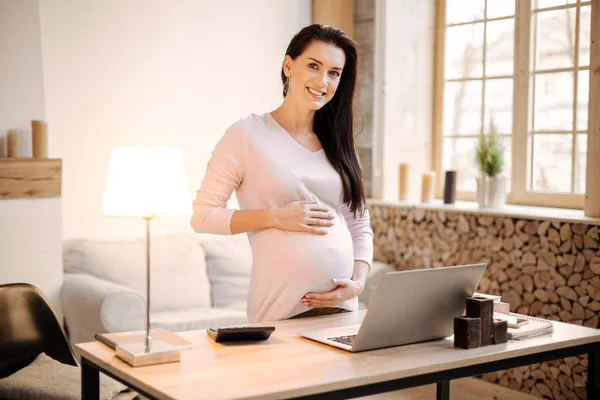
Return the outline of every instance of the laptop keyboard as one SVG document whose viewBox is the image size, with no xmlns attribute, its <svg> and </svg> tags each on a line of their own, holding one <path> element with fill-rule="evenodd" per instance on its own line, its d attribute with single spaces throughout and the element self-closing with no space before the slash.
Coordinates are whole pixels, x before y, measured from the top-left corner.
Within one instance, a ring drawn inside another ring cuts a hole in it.
<svg viewBox="0 0 600 400">
<path fill-rule="evenodd" d="M 350 334 L 352 335 L 347 335 L 335 337 L 328 338 L 328 340 L 331 340 L 340 343 L 350 346 L 351 346 L 357 335 L 355 334 Z"/>
</svg>

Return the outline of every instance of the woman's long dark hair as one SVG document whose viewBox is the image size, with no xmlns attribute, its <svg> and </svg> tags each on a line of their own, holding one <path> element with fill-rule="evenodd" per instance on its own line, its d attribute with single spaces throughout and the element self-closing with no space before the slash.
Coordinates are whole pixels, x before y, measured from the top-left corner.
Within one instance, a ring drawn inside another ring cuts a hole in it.
<svg viewBox="0 0 600 400">
<path fill-rule="evenodd" d="M 319 41 L 332 44 L 344 51 L 346 60 L 338 87 L 334 96 L 327 104 L 315 113 L 314 124 L 313 128 L 323 147 L 325 154 L 342 179 L 343 191 L 343 202 L 347 204 L 356 217 L 357 212 L 363 213 L 365 208 L 365 196 L 361 169 L 355 148 L 353 128 L 353 100 L 356 82 L 358 56 L 355 42 L 342 31 L 328 25 L 313 24 L 304 28 L 293 37 L 285 53 L 294 60 L 305 51 L 312 42 Z M 286 78 L 282 68 L 281 77 L 285 86 Z M 287 93 L 284 89 L 284 98 Z"/>
</svg>

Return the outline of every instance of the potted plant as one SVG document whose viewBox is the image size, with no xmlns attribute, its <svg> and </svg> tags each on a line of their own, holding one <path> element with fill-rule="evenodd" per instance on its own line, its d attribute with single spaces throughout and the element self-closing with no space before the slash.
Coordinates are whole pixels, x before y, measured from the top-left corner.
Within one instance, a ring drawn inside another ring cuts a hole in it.
<svg viewBox="0 0 600 400">
<path fill-rule="evenodd" d="M 506 179 L 502 174 L 504 167 L 504 147 L 497 134 L 495 125 L 492 118 L 490 125 L 488 134 L 484 134 L 483 126 L 480 132 L 478 146 L 476 150 L 476 159 L 481 175 L 477 180 L 477 201 L 480 207 L 498 208 L 504 206 L 506 201 Z"/>
</svg>

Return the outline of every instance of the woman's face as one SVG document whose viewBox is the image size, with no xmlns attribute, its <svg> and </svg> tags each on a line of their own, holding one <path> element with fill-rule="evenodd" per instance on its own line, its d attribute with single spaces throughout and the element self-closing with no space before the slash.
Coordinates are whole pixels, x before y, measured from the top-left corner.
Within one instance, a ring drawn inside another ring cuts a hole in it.
<svg viewBox="0 0 600 400">
<path fill-rule="evenodd" d="M 295 102 L 306 105 L 311 110 L 318 110 L 328 103 L 333 97 L 338 87 L 345 62 L 345 55 L 343 50 L 332 44 L 319 41 L 313 41 L 302 54 L 294 60 L 288 55 L 284 61 L 284 73 L 289 79 L 288 96 L 292 96 Z"/>
</svg>

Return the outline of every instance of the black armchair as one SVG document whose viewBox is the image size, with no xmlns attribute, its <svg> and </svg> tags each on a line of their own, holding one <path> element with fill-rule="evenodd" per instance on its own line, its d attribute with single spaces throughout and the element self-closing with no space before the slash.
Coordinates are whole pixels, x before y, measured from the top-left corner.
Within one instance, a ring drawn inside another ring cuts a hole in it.
<svg viewBox="0 0 600 400">
<path fill-rule="evenodd" d="M 6 377 L 28 365 L 42 352 L 54 359 L 64 364 L 79 366 L 63 330 L 59 323 L 56 315 L 43 294 L 39 289 L 32 285 L 23 283 L 0 284 L 0 378 Z"/>
</svg>

